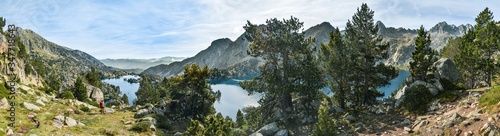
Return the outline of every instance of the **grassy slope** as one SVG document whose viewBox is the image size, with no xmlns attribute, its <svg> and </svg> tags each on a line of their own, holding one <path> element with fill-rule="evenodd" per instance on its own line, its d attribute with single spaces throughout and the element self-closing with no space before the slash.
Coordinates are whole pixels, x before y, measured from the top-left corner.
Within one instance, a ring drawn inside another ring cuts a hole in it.
<svg viewBox="0 0 500 136">
<path fill-rule="evenodd" d="M 118 111 L 114 113 L 105 115 L 99 114 L 98 109 L 93 109 L 88 113 L 83 112 L 80 114 L 73 113 L 68 116 L 86 125 L 82 127 L 64 127 L 61 129 L 57 128 L 52 125 L 52 119 L 57 115 L 63 115 L 67 109 L 71 109 L 75 110 L 81 107 L 71 105 L 68 100 L 62 100 L 50 101 L 50 97 L 45 106 L 40 106 L 35 102 L 38 98 L 37 93 L 29 94 L 30 93 L 24 94 L 21 93 L 16 96 L 16 128 L 12 129 L 16 132 L 24 132 L 24 134 L 28 134 L 48 135 L 52 134 L 59 135 L 69 134 L 76 135 L 104 135 L 108 134 L 121 135 L 148 135 L 152 132 L 138 133 L 128 130 L 129 126 L 125 126 L 123 122 L 130 121 L 134 122 L 133 117 L 134 113 L 130 111 Z M 41 111 L 29 111 L 21 105 L 24 102 L 28 102 L 36 105 L 40 107 Z M 40 128 L 35 128 L 34 124 L 28 120 L 28 114 L 36 114 L 36 118 L 40 123 Z M 0 121 L 1 128 L 0 135 L 5 135 L 6 126 L 8 125 L 7 119 L 3 118 Z M 6 110 L 0 110 L 0 115 L 10 115 Z M 39 90 L 34 90 L 31 92 L 35 92 Z"/>
</svg>

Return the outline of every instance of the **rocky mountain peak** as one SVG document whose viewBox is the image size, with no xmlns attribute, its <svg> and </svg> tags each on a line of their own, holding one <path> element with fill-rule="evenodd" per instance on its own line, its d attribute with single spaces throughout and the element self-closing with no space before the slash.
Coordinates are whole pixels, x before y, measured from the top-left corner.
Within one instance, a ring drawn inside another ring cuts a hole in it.
<svg viewBox="0 0 500 136">
<path fill-rule="evenodd" d="M 440 22 L 430 29 L 430 32 L 443 33 L 448 33 L 457 35 L 461 35 L 465 34 L 466 31 L 470 29 L 473 29 L 473 26 L 469 24 L 457 26 L 453 25 L 449 25 L 447 22 L 443 21 L 444 22 Z"/>
</svg>

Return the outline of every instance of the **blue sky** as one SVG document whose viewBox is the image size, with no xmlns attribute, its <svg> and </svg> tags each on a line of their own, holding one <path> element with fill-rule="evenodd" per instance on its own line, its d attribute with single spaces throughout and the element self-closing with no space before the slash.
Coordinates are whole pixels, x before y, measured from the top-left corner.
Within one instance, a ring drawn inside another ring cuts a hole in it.
<svg viewBox="0 0 500 136">
<path fill-rule="evenodd" d="M 213 40 L 226 37 L 233 40 L 243 33 L 243 27 L 247 20 L 259 24 L 270 18 L 288 18 L 293 15 L 304 22 L 305 29 L 325 21 L 342 29 L 361 4 L 365 1 L 375 12 L 375 20 L 379 20 L 389 27 L 417 28 L 421 25 L 429 29 L 439 22 L 446 21 L 450 24 L 474 24 L 474 19 L 485 7 L 489 7 L 495 15 L 500 17 L 500 1 L 492 0 L 471 1 L 467 0 L 445 0 L 441 1 L 429 0 L 354 0 L 350 1 L 338 0 L 291 0 L 285 1 L 263 0 L 145 0 L 84 0 L 80 1 L 72 0 L 1 0 L 0 5 L 0 16 L 5 17 L 8 24 L 14 24 L 23 28 L 32 30 L 49 40 L 60 45 L 86 52 L 99 59 L 110 58 L 157 58 L 166 56 L 189 57 L 208 47 Z M 496 16 L 495 20 L 500 20 Z"/>
</svg>

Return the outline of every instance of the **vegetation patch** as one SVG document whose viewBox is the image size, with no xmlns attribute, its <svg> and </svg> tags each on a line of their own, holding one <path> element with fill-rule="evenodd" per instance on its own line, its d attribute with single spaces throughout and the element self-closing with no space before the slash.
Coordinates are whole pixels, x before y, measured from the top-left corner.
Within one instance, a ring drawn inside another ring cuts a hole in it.
<svg viewBox="0 0 500 136">
<path fill-rule="evenodd" d="M 134 124 L 130 129 L 132 131 L 141 132 L 145 132 L 150 131 L 149 127 L 151 126 L 151 122 L 145 121 L 141 122 L 139 122 Z"/>
<path fill-rule="evenodd" d="M 483 94 L 479 99 L 480 106 L 482 107 L 486 106 L 487 107 L 486 110 L 490 112 L 493 112 L 500 111 L 499 105 L 498 105 L 500 101 L 500 86 L 496 86 Z"/>
</svg>

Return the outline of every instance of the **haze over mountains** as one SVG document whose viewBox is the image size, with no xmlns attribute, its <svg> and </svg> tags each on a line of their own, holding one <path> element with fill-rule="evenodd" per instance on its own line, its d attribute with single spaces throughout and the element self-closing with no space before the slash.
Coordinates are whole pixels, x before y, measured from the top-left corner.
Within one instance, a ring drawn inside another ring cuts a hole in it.
<svg viewBox="0 0 500 136">
<path fill-rule="evenodd" d="M 101 62 L 108 66 L 125 70 L 125 71 L 139 73 L 146 69 L 150 67 L 155 66 L 162 64 L 169 64 L 176 61 L 181 61 L 186 58 L 182 57 L 172 57 L 168 56 L 166 57 L 159 58 L 145 59 L 129 59 L 131 58 L 123 59 L 108 59 L 110 58 L 104 59 L 100 59 Z"/>
<path fill-rule="evenodd" d="M 249 43 L 242 34 L 234 41 L 227 38 L 218 39 L 212 42 L 208 48 L 200 52 L 193 57 L 184 60 L 180 62 L 175 62 L 167 65 L 163 64 L 146 69 L 142 74 L 148 74 L 159 75 L 163 77 L 168 77 L 180 74 L 182 74 L 183 66 L 191 64 L 206 65 L 210 68 L 224 69 L 228 70 L 232 73 L 236 74 L 235 77 L 242 77 L 259 72 L 259 66 L 263 64 L 262 59 L 252 57 L 247 54 Z M 414 40 L 417 35 L 417 28 L 413 28 L 409 29 L 405 28 L 386 27 L 381 21 L 378 21 L 379 33 L 382 38 L 383 36 L 385 42 L 390 44 L 389 55 L 388 59 L 384 63 L 386 64 L 406 68 L 411 60 L 412 53 L 415 49 Z M 435 50 L 439 51 L 445 46 L 449 38 L 460 36 L 464 34 L 469 29 L 473 29 L 472 25 L 467 24 L 457 26 L 448 24 L 445 22 L 440 22 L 431 28 L 425 28 L 428 30 L 432 40 L 431 47 Z M 318 51 L 320 44 L 329 42 L 329 34 L 334 28 L 329 22 L 323 22 L 304 31 L 306 37 L 313 37 L 317 40 L 314 44 Z"/>
</svg>

